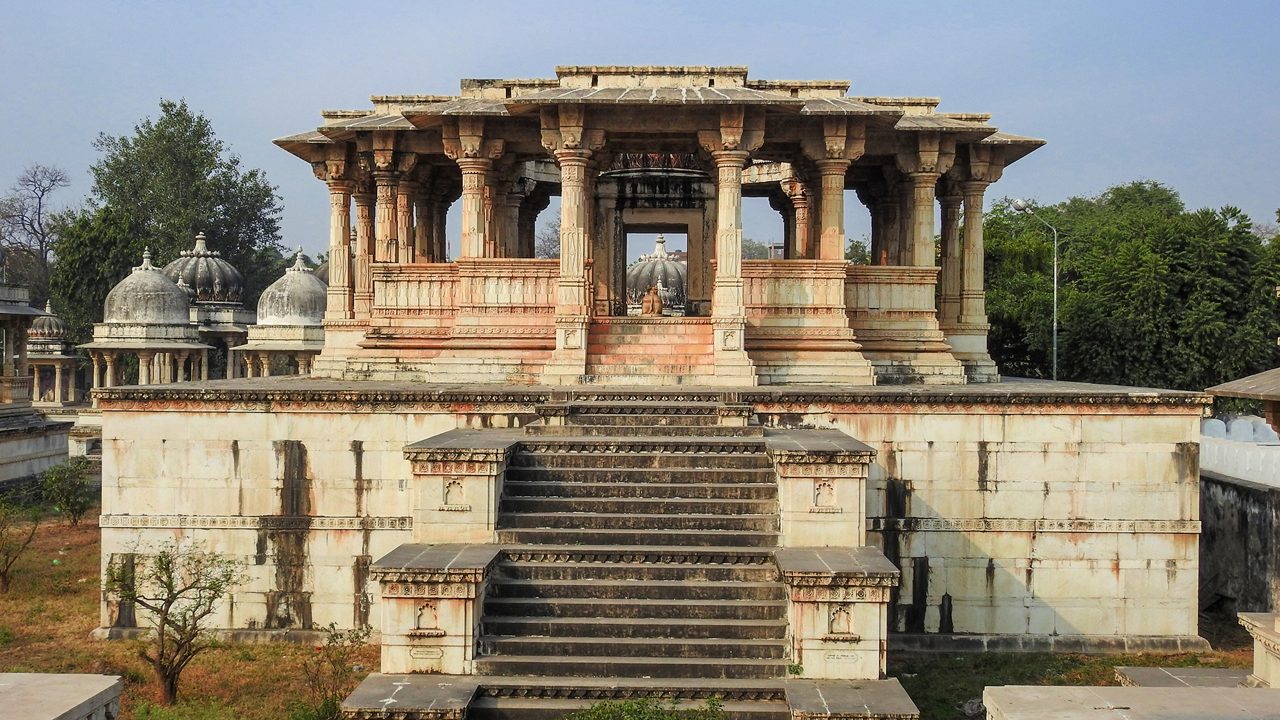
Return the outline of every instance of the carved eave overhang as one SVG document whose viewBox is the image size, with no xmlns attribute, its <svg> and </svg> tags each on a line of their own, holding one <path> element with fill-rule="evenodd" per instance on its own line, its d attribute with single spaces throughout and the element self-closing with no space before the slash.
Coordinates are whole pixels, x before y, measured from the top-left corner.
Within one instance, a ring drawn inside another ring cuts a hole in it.
<svg viewBox="0 0 1280 720">
<path fill-rule="evenodd" d="M 450 462 L 483 463 L 502 463 L 516 450 L 523 433 L 517 430 L 481 430 L 455 429 L 405 446 L 404 451 L 405 458 L 414 463 Z"/>
<path fill-rule="evenodd" d="M 308 162 L 323 160 L 326 156 L 327 148 L 333 145 L 334 141 L 318 131 L 313 130 L 283 137 L 273 140 L 273 144 Z"/>
<path fill-rule="evenodd" d="M 1280 368 L 1275 368 L 1252 375 L 1208 388 L 1206 392 L 1215 396 L 1241 398 L 1269 402 L 1275 402 L 1280 401 Z"/>
<path fill-rule="evenodd" d="M 904 114 L 895 124 L 894 129 L 901 132 L 916 133 L 926 133 L 930 132 L 943 133 L 954 137 L 960 142 L 977 142 L 997 132 L 998 128 L 984 123 L 960 119 L 944 114 Z"/>
<path fill-rule="evenodd" d="M 1046 144 L 1045 140 L 1037 138 L 1017 135 L 1000 131 L 997 131 L 979 141 L 981 145 L 1003 148 L 1003 161 L 1006 166 L 1021 159 L 1032 152 Z"/>
</svg>

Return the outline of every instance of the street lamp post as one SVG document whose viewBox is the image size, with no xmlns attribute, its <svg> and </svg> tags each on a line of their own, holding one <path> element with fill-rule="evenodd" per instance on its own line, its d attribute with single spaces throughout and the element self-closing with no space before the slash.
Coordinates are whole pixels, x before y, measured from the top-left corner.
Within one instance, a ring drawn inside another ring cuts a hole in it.
<svg viewBox="0 0 1280 720">
<path fill-rule="evenodd" d="M 1051 230 L 1053 237 L 1053 283 L 1052 306 L 1052 379 L 1056 381 L 1058 377 L 1058 303 L 1059 281 L 1059 231 L 1035 212 L 1027 200 L 1014 200 L 1011 205 L 1013 210 L 1033 217 Z"/>
</svg>

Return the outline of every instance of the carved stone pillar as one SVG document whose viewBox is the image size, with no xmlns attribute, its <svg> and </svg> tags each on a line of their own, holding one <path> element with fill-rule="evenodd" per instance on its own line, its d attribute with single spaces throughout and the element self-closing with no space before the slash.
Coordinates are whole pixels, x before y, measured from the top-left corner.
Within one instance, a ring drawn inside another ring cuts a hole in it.
<svg viewBox="0 0 1280 720">
<path fill-rule="evenodd" d="M 432 261 L 442 263 L 448 261 L 449 257 L 447 242 L 447 220 L 448 210 L 453 201 L 441 193 L 433 198 L 433 217 L 435 222 L 432 234 L 432 249 L 431 253 Z"/>
<path fill-rule="evenodd" d="M 792 206 L 792 218 L 791 227 L 792 241 L 786 258 L 790 259 L 812 257 L 814 250 L 811 233 L 810 202 L 809 192 L 802 181 L 797 178 L 784 182 L 784 189 Z"/>
<path fill-rule="evenodd" d="M 959 224 L 961 197 L 954 183 L 943 180 L 944 193 L 939 198 L 941 209 L 941 264 L 939 306 L 939 321 L 944 330 L 955 323 L 960 315 L 961 275 L 961 256 Z"/>
<path fill-rule="evenodd" d="M 586 270 L 586 261 L 589 255 L 587 228 L 588 213 L 591 200 L 588 196 L 586 174 L 590 153 L 586 151 L 569 149 L 556 151 L 555 157 L 561 171 L 561 224 L 560 229 L 561 251 L 560 255 L 561 271 L 557 303 L 557 315 L 574 316 L 586 316 L 589 304 Z"/>
<path fill-rule="evenodd" d="M 821 199 L 821 233 L 818 251 L 818 259 L 827 260 L 843 259 L 844 255 L 845 234 L 844 227 L 844 201 L 845 177 L 850 161 L 842 159 L 826 159 L 817 162 L 820 174 L 822 188 Z"/>
<path fill-rule="evenodd" d="M 416 230 L 414 220 L 414 208 L 419 190 L 417 182 L 402 180 L 397 184 L 396 207 L 397 239 L 395 261 L 401 263 L 412 263 L 415 258 L 415 248 Z"/>
<path fill-rule="evenodd" d="M 104 352 L 105 372 L 105 376 L 103 385 L 107 388 L 115 387 L 116 378 L 115 353 L 111 351 Z"/>
<path fill-rule="evenodd" d="M 934 244 L 934 211 L 935 189 L 940 175 L 935 172 L 917 172 L 910 174 L 912 193 L 912 209 L 911 242 L 908 256 L 910 265 L 918 267 L 936 266 L 936 252 Z"/>
<path fill-rule="evenodd" d="M 459 158 L 457 162 L 462 173 L 462 218 L 460 258 L 476 258 L 485 256 L 486 230 L 485 201 L 484 197 L 486 178 L 492 164 L 489 158 Z"/>
<path fill-rule="evenodd" d="M 329 185 L 331 207 L 329 253 L 328 261 L 329 271 L 326 316 L 331 319 L 350 319 L 353 309 L 353 291 L 350 274 L 351 243 L 351 183 L 341 180 L 330 180 Z"/>
<path fill-rule="evenodd" d="M 373 209 L 374 195 L 365 189 L 358 190 L 352 195 L 356 211 L 353 306 L 354 318 L 366 319 L 370 317 L 373 299 L 373 292 L 371 276 L 371 266 L 374 256 L 374 230 Z"/>
<path fill-rule="evenodd" d="M 15 337 L 16 335 L 14 323 L 4 323 L 0 325 L 0 329 L 3 333 L 3 356 L 1 365 L 2 369 L 2 374 L 7 377 L 15 376 L 15 359 L 16 348 Z"/>
<path fill-rule="evenodd" d="M 396 173 L 388 171 L 380 171 L 373 173 L 376 191 L 374 261 L 379 262 L 398 262 L 399 252 L 397 236 L 398 226 L 397 210 L 398 178 Z"/>
<path fill-rule="evenodd" d="M 62 363 L 59 362 L 54 364 L 54 392 L 53 401 L 57 403 L 62 403 L 64 398 L 63 381 Z"/>
<path fill-rule="evenodd" d="M 148 385 L 151 381 L 152 369 L 155 353 L 143 351 L 137 354 L 138 360 L 138 385 Z"/>
<path fill-rule="evenodd" d="M 206 349 L 200 351 L 200 377 L 201 381 L 207 381 L 209 378 L 209 365 L 208 350 Z M 228 367 L 230 367 L 230 363 L 228 363 Z"/>
<path fill-rule="evenodd" d="M 429 192 L 425 189 L 416 196 L 415 207 L 414 262 L 422 263 L 427 262 L 434 262 L 431 256 L 433 244 L 433 236 L 436 226 L 434 215 L 434 204 L 431 200 Z"/>
<path fill-rule="evenodd" d="M 988 183 L 981 181 L 969 181 L 962 184 L 964 195 L 964 246 L 961 264 L 962 276 L 959 321 L 963 324 L 986 324 L 985 301 L 983 213 L 984 193 Z"/>
<path fill-rule="evenodd" d="M 95 352 L 90 352 L 89 354 L 92 364 L 91 389 L 96 389 L 102 386 L 102 360 L 101 353 Z"/>
<path fill-rule="evenodd" d="M 722 150 L 711 153 L 717 169 L 717 209 L 716 264 L 712 305 L 712 313 L 714 318 L 735 318 L 744 316 L 743 285 L 741 270 L 742 240 L 741 218 L 742 210 L 742 170 L 750 153 L 740 150 Z"/>
<path fill-rule="evenodd" d="M 28 361 L 28 328 L 21 325 L 19 325 L 16 332 L 17 352 L 17 358 L 16 373 L 19 377 L 23 377 L 27 375 L 29 366 Z"/>
</svg>

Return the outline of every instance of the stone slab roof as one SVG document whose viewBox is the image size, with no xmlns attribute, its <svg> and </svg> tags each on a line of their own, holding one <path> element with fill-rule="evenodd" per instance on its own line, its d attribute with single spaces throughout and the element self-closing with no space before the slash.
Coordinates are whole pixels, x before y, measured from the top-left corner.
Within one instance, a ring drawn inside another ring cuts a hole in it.
<svg viewBox="0 0 1280 720">
<path fill-rule="evenodd" d="M 742 87 L 654 87 L 632 88 L 599 87 L 595 88 L 561 88 L 530 93 L 509 100 L 511 104 L 551 105 L 568 103 L 601 104 L 673 105 L 730 105 L 741 104 L 791 106 L 803 107 L 806 100 L 785 95 Z"/>
<path fill-rule="evenodd" d="M 1232 397 L 1266 401 L 1280 401 L 1280 367 L 1210 387 L 1205 391 L 1211 395 L 1225 397 Z"/>
<path fill-rule="evenodd" d="M 479 98 L 454 98 L 443 102 L 418 105 L 402 110 L 405 116 L 509 116 L 506 104 L 515 100 L 502 100 Z"/>
<path fill-rule="evenodd" d="M 1083 687 L 1005 686 L 986 688 L 982 697 L 990 720 L 1235 720 L 1280 720 L 1280 689 L 1251 688 Z"/>
<path fill-rule="evenodd" d="M 339 119 L 326 123 L 318 132 L 334 130 L 412 130 L 416 127 L 400 113 L 388 113 L 386 114 L 371 114 L 357 118 Z"/>
<path fill-rule="evenodd" d="M 0 673 L 0 707 L 4 707 L 4 717 L 10 720 L 56 720 L 96 716 L 96 711 L 118 699 L 123 687 L 122 679 L 117 676 L 86 674 L 28 673 Z"/>
<path fill-rule="evenodd" d="M 800 114 L 805 115 L 881 116 L 892 117 L 902 116 L 902 112 L 894 108 L 870 104 L 854 98 L 844 97 L 806 98 Z"/>
</svg>

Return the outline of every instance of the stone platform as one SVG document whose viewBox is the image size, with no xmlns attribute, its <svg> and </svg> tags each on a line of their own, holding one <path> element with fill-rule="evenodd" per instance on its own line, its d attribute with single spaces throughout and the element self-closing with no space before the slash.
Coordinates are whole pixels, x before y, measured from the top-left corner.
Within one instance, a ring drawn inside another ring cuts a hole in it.
<svg viewBox="0 0 1280 720">
<path fill-rule="evenodd" d="M 1280 720 L 1280 690 L 1209 687 L 1180 688 L 1160 687 L 1074 687 L 1006 686 L 986 688 L 983 695 L 988 720 Z"/>
<path fill-rule="evenodd" d="M 60 673 L 0 673 L 0 714 L 7 720 L 113 720 L 119 716 L 120 695 L 123 688 L 123 680 L 118 676 Z"/>
<path fill-rule="evenodd" d="M 1247 670 L 1232 668 L 1172 667 L 1128 667 L 1122 666 L 1115 668 L 1117 680 L 1124 686 L 1139 687 L 1240 687 L 1244 685 L 1249 674 Z"/>
<path fill-rule="evenodd" d="M 792 503 L 775 531 L 747 508 L 769 497 L 752 474 L 770 469 L 763 465 L 730 474 L 744 486 L 714 483 L 741 512 L 733 521 L 743 532 L 782 532 L 795 520 L 809 527 L 865 517 L 867 541 L 902 570 L 902 585 L 889 602 L 888 627 L 913 647 L 1174 650 L 1202 647 L 1196 636 L 1198 421 L 1209 399 L 1198 393 L 1037 381 L 945 386 L 778 386 L 727 388 L 565 387 L 428 384 L 273 377 L 97 390 L 103 420 L 104 466 L 103 553 L 107 555 L 181 531 L 195 538 L 216 536 L 228 551 L 252 561 L 265 540 L 267 563 L 250 567 L 255 580 L 236 596 L 234 625 L 278 630 L 323 624 L 381 623 L 368 565 L 442 520 L 484 511 L 486 520 L 453 541 L 522 544 L 524 535 L 556 535 L 554 527 L 495 526 L 502 498 L 542 520 L 581 503 L 548 490 L 585 494 L 605 486 L 587 470 L 571 473 L 575 485 L 540 480 L 538 464 L 502 466 L 501 476 L 454 473 L 467 499 L 445 503 L 448 484 L 426 466 L 419 474 L 405 448 L 458 429 L 508 429 L 550 447 L 613 432 L 596 428 L 571 436 L 547 426 L 540 435 L 526 432 L 544 406 L 578 403 L 648 405 L 669 411 L 704 404 L 743 405 L 758 417 L 765 437 L 740 437 L 736 427 L 717 431 L 719 443 L 769 442 L 768 431 L 838 430 L 871 450 L 863 494 L 821 507 L 813 479 L 797 468 L 775 497 Z M 655 498 L 635 498 L 630 507 L 654 506 Z M 692 482 L 674 482 L 669 492 L 692 490 Z M 104 607 L 103 624 L 115 622 Z"/>
<path fill-rule="evenodd" d="M 527 720 L 549 720 L 600 702 L 652 698 L 687 706 L 700 706 L 709 698 L 719 699 L 730 719 L 740 720 L 917 720 L 920 714 L 897 680 L 718 680 L 710 683 L 700 679 L 632 679 L 565 677 L 499 677 L 416 674 L 372 674 L 341 704 L 344 717 L 353 720 L 484 720 L 517 717 Z"/>
</svg>

